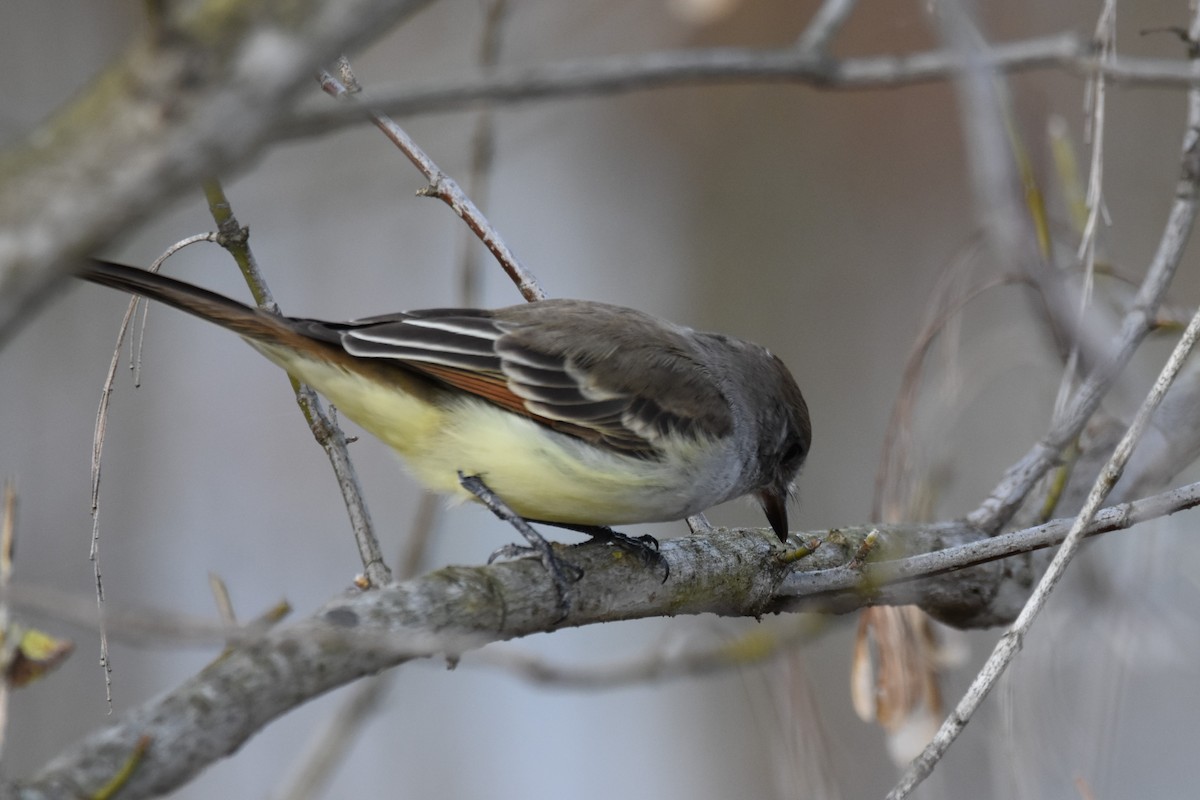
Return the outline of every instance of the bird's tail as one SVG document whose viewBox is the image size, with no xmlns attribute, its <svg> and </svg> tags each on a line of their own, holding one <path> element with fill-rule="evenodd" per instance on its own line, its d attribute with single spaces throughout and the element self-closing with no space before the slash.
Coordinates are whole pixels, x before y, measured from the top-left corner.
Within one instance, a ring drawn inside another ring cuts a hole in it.
<svg viewBox="0 0 1200 800">
<path fill-rule="evenodd" d="M 85 280 L 159 301 L 230 330 L 249 339 L 271 342 L 290 339 L 296 336 L 294 323 L 287 318 L 248 306 L 242 303 L 194 285 L 152 272 L 115 263 L 93 259 L 77 274 Z"/>
</svg>

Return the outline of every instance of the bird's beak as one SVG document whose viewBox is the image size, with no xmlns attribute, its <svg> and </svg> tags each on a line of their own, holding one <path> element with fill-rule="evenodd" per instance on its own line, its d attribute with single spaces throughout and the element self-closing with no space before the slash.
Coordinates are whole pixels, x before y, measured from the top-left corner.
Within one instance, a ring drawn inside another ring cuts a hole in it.
<svg viewBox="0 0 1200 800">
<path fill-rule="evenodd" d="M 787 505 L 787 491 L 771 487 L 758 491 L 758 498 L 771 527 L 782 542 L 786 542 L 788 534 Z"/>
</svg>

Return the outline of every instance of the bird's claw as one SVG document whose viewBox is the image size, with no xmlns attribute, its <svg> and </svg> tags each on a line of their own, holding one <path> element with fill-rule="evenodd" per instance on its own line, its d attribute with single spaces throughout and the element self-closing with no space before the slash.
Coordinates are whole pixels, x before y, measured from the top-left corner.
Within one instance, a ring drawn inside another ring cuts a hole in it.
<svg viewBox="0 0 1200 800">
<path fill-rule="evenodd" d="M 661 555 L 659 541 L 651 535 L 645 535 L 634 537 L 606 527 L 588 528 L 585 532 L 592 536 L 592 540 L 611 544 L 619 549 L 636 557 L 647 567 L 651 569 L 661 568 L 663 572 L 662 583 L 666 582 L 670 574 L 669 562 Z"/>
</svg>

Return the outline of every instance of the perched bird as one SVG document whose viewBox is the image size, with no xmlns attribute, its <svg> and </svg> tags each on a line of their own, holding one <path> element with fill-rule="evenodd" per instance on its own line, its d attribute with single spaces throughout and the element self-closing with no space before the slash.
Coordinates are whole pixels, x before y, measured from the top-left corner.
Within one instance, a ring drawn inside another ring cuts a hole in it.
<svg viewBox="0 0 1200 800">
<path fill-rule="evenodd" d="M 811 425 L 804 397 L 781 360 L 756 344 L 725 335 L 695 331 L 636 310 L 585 300 L 546 300 L 492 310 L 447 308 L 409 311 L 340 323 L 287 317 L 260 310 L 179 280 L 118 264 L 91 260 L 79 274 L 83 279 L 163 302 L 237 333 L 271 361 L 324 394 L 346 416 L 399 452 L 418 480 L 432 491 L 473 498 L 460 476 L 476 476 L 513 510 L 528 520 L 579 528 L 681 519 L 732 498 L 753 494 L 781 542 L 787 537 L 787 500 L 810 447 Z"/>
</svg>

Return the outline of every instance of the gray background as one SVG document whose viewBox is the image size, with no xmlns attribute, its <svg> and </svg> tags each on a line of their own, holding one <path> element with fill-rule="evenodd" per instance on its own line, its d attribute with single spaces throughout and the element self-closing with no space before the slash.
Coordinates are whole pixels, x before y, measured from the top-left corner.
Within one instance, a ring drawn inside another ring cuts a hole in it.
<svg viewBox="0 0 1200 800">
<path fill-rule="evenodd" d="M 782 85 L 686 89 L 520 106 L 500 111 L 490 218 L 550 293 L 633 305 L 693 326 L 735 333 L 768 345 L 792 367 L 811 405 L 816 434 L 792 527 L 807 530 L 866 522 L 887 414 L 937 275 L 978 239 L 953 87 L 939 83 L 894 91 L 824 92 Z M 452 673 L 435 663 L 406 666 L 327 796 L 673 798 L 881 796 L 895 776 L 879 731 L 853 717 L 846 688 L 853 619 L 834 619 L 790 662 L 742 672 L 593 692 L 540 687 L 468 658 Z M 249 618 L 284 596 L 304 615 L 345 586 L 360 569 L 328 466 L 296 413 L 285 378 L 234 337 L 167 309 L 152 308 L 142 388 L 118 381 L 105 457 L 101 551 L 110 602 L 210 615 L 209 572 L 226 580 L 241 616 Z M 1101 796 L 1184 797 L 1200 778 L 1194 752 L 1196 597 L 1188 514 L 1136 534 L 1137 549 L 1113 537 L 1097 546 L 1091 595 L 1075 580 L 1036 628 L 1013 672 L 924 791 L 926 797 L 1078 797 L 1077 775 Z M 374 129 L 366 128 L 278 147 L 225 185 L 280 304 L 291 314 L 343 318 L 455 303 L 463 227 L 441 203 L 413 197 L 422 179 Z M 15 477 L 21 495 L 18 581 L 90 596 L 88 466 L 93 418 L 124 298 L 106 289 L 70 285 L 0 356 L 0 477 Z M 936 504 L 939 517 L 967 512 L 1047 426 L 1057 376 L 1019 290 L 1005 290 L 973 306 L 964 334 L 960 408 L 928 430 L 949 476 Z M 816 4 L 751 1 L 710 25 L 685 24 L 663 2 L 516 2 L 505 32 L 504 63 L 514 65 L 606 54 L 713 45 L 785 46 L 796 38 Z M 6 0 L 0 8 L 0 138 L 11 142 L 86 83 L 140 29 L 139 1 Z M 1172 192 L 1184 113 L 1181 91 L 1116 89 L 1110 96 L 1106 197 L 1114 224 L 1103 239 L 1110 259 L 1136 275 L 1150 259 Z M 79 651 L 57 675 L 14 696 L 2 765 L 7 776 L 27 775 L 80 734 L 108 723 L 95 632 L 36 617 L 28 620 L 77 641 Z M 354 60 L 366 86 L 470 75 L 481 19 L 478 2 L 444 0 Z M 279 786 L 311 733 L 339 704 L 336 693 L 283 718 L 175 796 L 263 797 Z M 637 658 L 663 641 L 701 642 L 757 623 L 680 619 L 618 624 L 531 638 L 515 645 L 557 663 L 602 664 Z M 1016 118 L 1044 182 L 1055 182 L 1045 138 L 1047 116 L 1058 113 L 1081 143 L 1083 82 L 1060 71 L 1037 71 L 1011 80 Z M 920 3 L 863 3 L 835 47 L 836 55 L 899 53 L 937 46 Z M 112 651 L 117 712 L 170 688 L 208 662 L 216 651 L 116 645 Z M 388 554 L 398 550 L 419 493 L 384 446 L 365 438 L 352 448 Z M 1096 3 L 981 3 L 984 24 L 993 41 L 1093 27 Z M 173 241 L 213 227 L 198 192 L 125 233 L 110 255 L 145 265 Z M 442 514 L 428 563 L 478 563 L 513 534 L 474 508 Z M 449 173 L 465 179 L 474 116 L 456 112 L 408 120 L 406 128 Z M 1138 36 L 1141 27 L 1186 24 L 1185 3 L 1143 2 L 1120 7 L 1121 51 L 1181 58 L 1183 48 L 1168 35 Z M 245 298 L 231 262 L 213 245 L 177 256 L 169 272 Z M 487 265 L 482 304 L 519 302 L 503 274 Z M 970 661 L 948 681 L 952 700 L 995 637 L 969 635 Z M 736 503 L 711 515 L 721 523 L 764 524 L 756 508 Z M 1176 300 L 1195 301 L 1194 258 L 1182 268 Z M 646 528 L 669 537 L 683 525 Z"/>
</svg>

